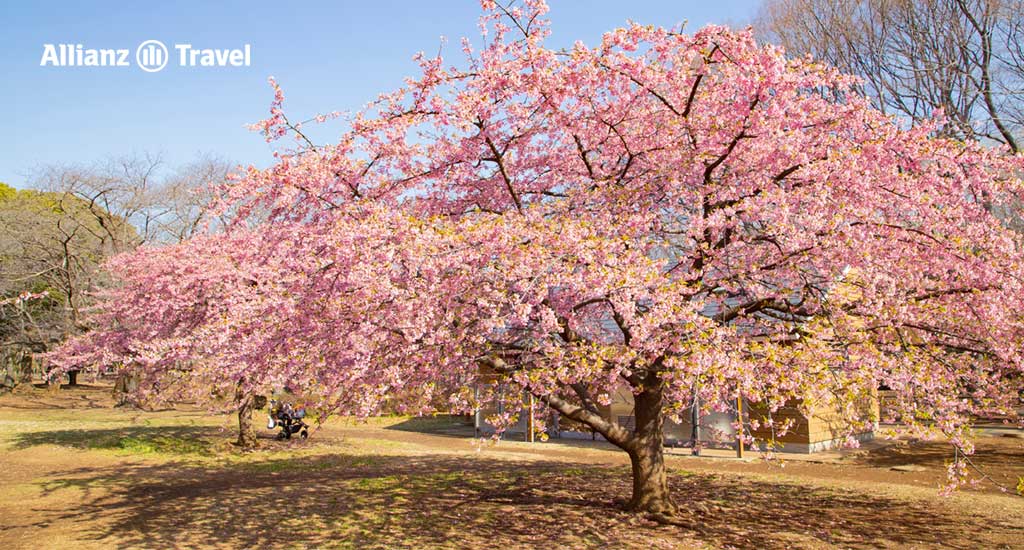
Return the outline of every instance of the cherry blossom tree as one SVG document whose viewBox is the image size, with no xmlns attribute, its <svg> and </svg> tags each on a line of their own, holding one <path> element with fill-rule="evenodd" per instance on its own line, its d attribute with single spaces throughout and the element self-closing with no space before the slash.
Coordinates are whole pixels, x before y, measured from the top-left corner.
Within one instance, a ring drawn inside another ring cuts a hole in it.
<svg viewBox="0 0 1024 550">
<path fill-rule="evenodd" d="M 250 393 L 273 384 L 296 383 L 321 397 L 324 409 L 367 416 L 386 404 L 416 413 L 445 397 L 454 411 L 468 412 L 505 395 L 472 391 L 482 366 L 497 372 L 561 415 L 588 426 L 630 455 L 634 482 L 628 508 L 660 517 L 675 513 L 663 458 L 663 424 L 698 400 L 704 410 L 722 410 L 742 397 L 773 411 L 790 401 L 845 410 L 850 431 L 877 419 L 858 405 L 883 383 L 896 391 L 906 421 L 922 432 L 939 432 L 970 454 L 970 415 L 995 411 L 1012 416 L 1021 382 L 1021 238 L 1001 224 L 988 205 L 1020 198 L 1022 157 L 934 136 L 942 118 L 907 131 L 854 92 L 855 80 L 808 58 L 788 59 L 778 47 L 757 44 L 750 34 L 711 25 L 693 34 L 635 24 L 607 33 L 599 45 L 547 48 L 546 6 L 537 0 L 510 8 L 484 1 L 482 48 L 463 40 L 463 64 L 447 67 L 441 57 L 418 56 L 422 73 L 352 117 L 337 144 L 316 145 L 286 116 L 277 84 L 270 118 L 256 125 L 271 141 L 292 137 L 270 169 L 249 169 L 220 190 L 221 210 L 237 217 L 224 236 L 198 237 L 176 248 L 143 250 L 114 264 L 124 280 L 104 330 L 65 355 L 68 362 L 139 360 L 161 381 L 183 363 L 191 366 L 172 378 L 201 392 L 225 383 Z M 599 414 L 599 405 L 625 386 L 635 397 L 635 424 L 629 427 Z M 955 481 L 967 474 L 961 461 L 950 471 Z"/>
</svg>

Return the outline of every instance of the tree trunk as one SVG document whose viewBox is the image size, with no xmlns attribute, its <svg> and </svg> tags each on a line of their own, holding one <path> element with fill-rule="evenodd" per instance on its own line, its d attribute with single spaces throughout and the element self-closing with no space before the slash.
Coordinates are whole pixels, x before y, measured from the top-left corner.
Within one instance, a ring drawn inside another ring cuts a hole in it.
<svg viewBox="0 0 1024 550">
<path fill-rule="evenodd" d="M 35 368 L 35 360 L 31 353 L 25 352 L 22 357 L 20 363 L 20 371 L 16 376 L 17 381 L 20 383 L 31 383 Z"/>
<path fill-rule="evenodd" d="M 658 387 L 645 390 L 635 396 L 635 431 L 627 451 L 631 459 L 633 483 L 633 492 L 627 508 L 633 511 L 667 515 L 673 515 L 676 510 L 669 491 L 667 480 L 663 449 L 663 432 L 662 389 Z"/>
<path fill-rule="evenodd" d="M 67 372 L 69 382 L 69 386 L 77 386 L 77 380 L 78 370 L 71 370 Z"/>
<path fill-rule="evenodd" d="M 699 456 L 702 448 L 701 441 L 701 435 L 700 424 L 701 420 L 700 409 L 700 398 L 695 384 L 694 388 L 693 399 L 691 406 L 691 447 L 693 456 Z"/>
<path fill-rule="evenodd" d="M 252 396 L 243 392 L 240 384 L 236 394 L 236 400 L 238 404 L 238 414 L 239 434 L 236 444 L 243 449 L 252 449 L 257 447 L 257 440 L 253 424 L 253 420 L 254 400 Z"/>
<path fill-rule="evenodd" d="M 61 382 L 62 376 L 59 374 L 52 371 L 48 371 L 46 376 L 48 390 L 52 393 L 56 393 L 60 391 L 61 387 Z"/>
<path fill-rule="evenodd" d="M 535 395 L 562 416 L 589 426 L 594 432 L 599 433 L 608 441 L 627 452 L 630 457 L 632 466 L 633 492 L 627 508 L 632 511 L 651 514 L 663 518 L 674 515 L 677 509 L 672 501 L 668 485 L 664 460 L 663 445 L 663 382 L 654 375 L 639 377 L 634 375 L 630 382 L 633 387 L 642 389 L 635 395 L 634 404 L 635 427 L 632 433 L 616 422 L 602 416 L 583 384 L 572 384 L 568 385 L 580 398 L 580 405 L 573 404 L 555 393 L 542 393 Z M 500 373 L 508 367 L 500 358 L 490 357 L 483 363 Z"/>
<path fill-rule="evenodd" d="M 131 405 L 133 397 L 139 386 L 139 380 L 140 376 L 136 370 L 122 369 L 117 375 L 113 392 L 114 397 L 116 400 L 116 407 Z"/>
</svg>

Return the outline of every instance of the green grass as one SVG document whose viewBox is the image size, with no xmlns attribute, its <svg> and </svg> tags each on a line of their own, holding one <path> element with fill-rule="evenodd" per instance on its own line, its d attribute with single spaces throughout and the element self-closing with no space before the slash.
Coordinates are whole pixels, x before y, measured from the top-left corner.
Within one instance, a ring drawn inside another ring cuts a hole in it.
<svg viewBox="0 0 1024 550">
<path fill-rule="evenodd" d="M 12 443 L 17 448 L 27 448 L 39 445 L 54 445 L 85 450 L 112 451 L 122 454 L 140 455 L 195 456 L 212 456 L 214 452 L 208 439 L 212 428 L 180 427 L 131 426 L 118 429 L 82 429 L 48 430 L 18 433 L 13 436 Z"/>
<path fill-rule="evenodd" d="M 388 476 L 361 478 L 354 483 L 355 487 L 361 490 L 376 491 L 381 491 L 394 489 L 398 484 L 400 480 L 399 476 L 390 475 Z"/>
<path fill-rule="evenodd" d="M 123 450 L 131 454 L 145 455 L 150 454 L 161 454 L 188 455 L 192 454 L 205 455 L 211 455 L 209 445 L 203 440 L 188 440 L 174 437 L 158 436 L 151 438 L 125 437 L 119 438 L 115 441 L 94 444 L 89 448 L 103 448 Z"/>
<path fill-rule="evenodd" d="M 406 448 L 415 448 L 420 446 L 414 443 L 389 440 L 376 438 L 362 437 L 352 439 L 351 443 L 356 446 L 370 450 L 379 450 L 383 449 L 390 450 Z"/>
</svg>

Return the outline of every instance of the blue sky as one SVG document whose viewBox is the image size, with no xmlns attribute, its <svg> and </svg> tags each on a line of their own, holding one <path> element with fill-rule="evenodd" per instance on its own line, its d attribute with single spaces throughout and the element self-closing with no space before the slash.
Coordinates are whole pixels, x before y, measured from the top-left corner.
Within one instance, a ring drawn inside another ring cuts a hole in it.
<svg viewBox="0 0 1024 550">
<path fill-rule="evenodd" d="M 244 124 L 264 118 L 272 95 L 265 78 L 274 75 L 286 93 L 286 111 L 295 121 L 320 112 L 356 110 L 382 91 L 393 89 L 416 70 L 410 57 L 418 51 L 437 52 L 440 36 L 447 36 L 446 58 L 455 61 L 460 54 L 457 41 L 463 36 L 479 41 L 476 19 L 480 8 L 475 1 L 416 1 L 378 0 L 357 2 L 5 2 L 0 9 L 5 32 L 0 33 L 0 103 L 6 128 L 0 132 L 0 180 L 21 188 L 27 185 L 26 177 L 38 164 L 87 162 L 134 151 L 160 153 L 169 165 L 184 163 L 205 151 L 242 164 L 268 165 L 271 150 L 261 137 L 244 129 Z M 598 1 L 550 0 L 553 33 L 549 44 L 558 48 L 579 39 L 593 45 L 604 32 L 627 21 L 672 26 L 687 20 L 690 32 L 710 22 L 744 26 L 755 15 L 759 0 L 676 1 L 666 0 Z M 172 62 L 161 72 L 147 73 L 134 66 L 134 48 L 147 39 L 161 40 L 171 49 L 174 43 L 189 43 L 198 48 L 236 48 L 252 44 L 251 67 L 178 67 Z M 130 48 L 132 67 L 40 67 L 44 43 L 82 44 L 86 48 Z"/>
</svg>

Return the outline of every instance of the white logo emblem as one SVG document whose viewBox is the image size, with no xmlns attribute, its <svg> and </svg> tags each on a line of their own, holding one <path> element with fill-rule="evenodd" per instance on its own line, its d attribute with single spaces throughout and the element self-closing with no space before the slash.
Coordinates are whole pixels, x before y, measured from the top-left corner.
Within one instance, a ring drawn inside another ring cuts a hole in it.
<svg viewBox="0 0 1024 550">
<path fill-rule="evenodd" d="M 157 40 L 147 40 L 139 45 L 136 51 L 136 61 L 138 65 L 143 71 L 150 72 L 157 72 L 163 69 L 167 65 L 169 57 L 168 51 L 165 45 L 161 42 Z"/>
</svg>

